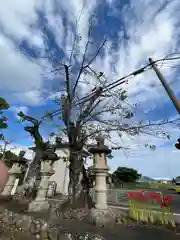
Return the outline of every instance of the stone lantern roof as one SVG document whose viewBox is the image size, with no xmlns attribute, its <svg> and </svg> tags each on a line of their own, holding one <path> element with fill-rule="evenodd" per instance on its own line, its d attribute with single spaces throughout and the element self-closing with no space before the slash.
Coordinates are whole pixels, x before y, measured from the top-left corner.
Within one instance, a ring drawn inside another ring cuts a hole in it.
<svg viewBox="0 0 180 240">
<path fill-rule="evenodd" d="M 88 150 L 89 152 L 93 154 L 96 153 L 101 153 L 110 154 L 111 152 L 111 148 L 110 150 L 108 146 L 104 144 L 104 139 L 105 141 L 104 137 L 100 136 L 98 136 L 95 138 L 97 143 L 93 145 L 91 145 L 91 146 Z"/>
</svg>

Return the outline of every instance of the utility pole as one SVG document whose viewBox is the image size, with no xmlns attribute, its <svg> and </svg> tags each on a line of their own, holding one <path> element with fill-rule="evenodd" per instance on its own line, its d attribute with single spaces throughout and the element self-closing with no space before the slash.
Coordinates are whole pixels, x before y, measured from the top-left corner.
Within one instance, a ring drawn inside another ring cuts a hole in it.
<svg viewBox="0 0 180 240">
<path fill-rule="evenodd" d="M 152 59 L 153 58 L 149 58 L 149 61 L 152 66 L 153 69 L 156 73 L 158 77 L 166 91 L 169 97 L 173 103 L 175 107 L 179 114 L 180 114 L 180 103 L 176 96 L 175 95 L 173 91 L 170 87 L 166 81 L 166 80 L 161 72 L 160 72 L 155 63 Z"/>
</svg>

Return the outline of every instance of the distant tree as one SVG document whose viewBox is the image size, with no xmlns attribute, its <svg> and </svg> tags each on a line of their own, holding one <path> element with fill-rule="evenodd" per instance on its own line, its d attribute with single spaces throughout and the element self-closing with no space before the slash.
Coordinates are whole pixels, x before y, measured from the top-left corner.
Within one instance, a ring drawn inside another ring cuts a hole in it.
<svg viewBox="0 0 180 240">
<path fill-rule="evenodd" d="M 132 168 L 122 167 L 118 167 L 117 169 L 112 175 L 113 180 L 117 183 L 124 182 L 134 182 L 138 180 L 141 176 L 142 175 L 138 173 L 138 171 Z"/>
<path fill-rule="evenodd" d="M 3 114 L 3 110 L 7 110 L 9 107 L 9 105 L 6 101 L 6 100 L 0 97 L 0 129 L 6 129 L 8 125 L 7 124 L 7 119 L 8 121 L 7 116 L 6 118 Z"/>
<path fill-rule="evenodd" d="M 180 176 L 178 176 L 174 179 L 175 181 L 176 182 L 180 182 Z"/>
<path fill-rule="evenodd" d="M 20 156 L 17 155 L 10 150 L 8 150 L 6 151 L 4 153 L 2 152 L 1 151 L 0 156 L 1 161 L 3 157 L 3 162 L 4 162 L 8 169 L 10 169 L 14 163 L 15 162 L 19 160 L 21 160 Z M 23 159 L 25 162 L 25 164 L 23 164 L 22 169 L 22 174 L 20 175 L 20 179 L 19 183 L 20 185 L 22 184 L 27 170 L 28 164 L 28 159 L 27 159 L 23 157 Z"/>
<path fill-rule="evenodd" d="M 4 156 L 3 155 L 3 153 L 0 153 L 0 156 L 1 160 L 3 156 L 4 159 L 4 162 L 7 167 L 10 168 L 12 167 L 14 160 L 15 162 L 18 158 L 18 156 L 9 150 L 7 151 L 5 151 Z"/>
<path fill-rule="evenodd" d="M 176 184 L 176 179 L 174 177 L 172 180 L 172 184 Z"/>
<path fill-rule="evenodd" d="M 4 136 L 2 132 L 1 131 L 2 130 L 7 128 L 8 127 L 7 120 L 8 120 L 7 117 L 4 116 L 4 112 L 3 111 L 8 109 L 9 108 L 9 104 L 6 101 L 6 100 L 1 97 L 0 96 L 0 141 L 3 141 L 4 145 L 3 143 L 3 146 L 0 146 L 0 150 L 2 153 L 0 158 L 3 162 L 5 152 L 8 144 L 10 143 L 6 141 Z"/>
<path fill-rule="evenodd" d="M 3 160 L 4 162 L 5 156 L 5 154 L 7 151 L 8 144 L 9 146 L 12 142 L 13 141 L 8 141 L 2 133 L 0 135 L 0 141 L 4 142 L 3 143 L 0 147 L 0 151 L 2 154 L 0 158 L 2 162 Z M 9 149 L 10 150 L 13 148 Z"/>
</svg>

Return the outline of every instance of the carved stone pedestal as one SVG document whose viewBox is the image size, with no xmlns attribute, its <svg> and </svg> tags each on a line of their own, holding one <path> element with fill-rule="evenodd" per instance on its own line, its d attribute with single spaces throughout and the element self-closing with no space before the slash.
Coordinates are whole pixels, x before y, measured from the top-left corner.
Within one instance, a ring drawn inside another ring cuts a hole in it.
<svg viewBox="0 0 180 240">
<path fill-rule="evenodd" d="M 92 223 L 98 226 L 114 225 L 116 222 L 116 215 L 109 209 L 104 209 L 104 210 L 102 209 L 92 208 L 89 215 L 89 218 Z"/>
<path fill-rule="evenodd" d="M 44 211 L 48 210 L 50 206 L 49 205 L 48 201 L 47 200 L 37 201 L 39 200 L 35 200 L 29 204 L 29 206 L 28 211 L 31 212 L 37 212 Z"/>
</svg>

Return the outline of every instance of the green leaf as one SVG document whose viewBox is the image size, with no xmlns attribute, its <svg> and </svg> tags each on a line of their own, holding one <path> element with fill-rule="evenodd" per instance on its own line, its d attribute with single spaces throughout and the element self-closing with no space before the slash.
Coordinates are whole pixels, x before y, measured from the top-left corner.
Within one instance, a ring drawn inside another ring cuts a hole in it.
<svg viewBox="0 0 180 240">
<path fill-rule="evenodd" d="M 19 113 L 17 113 L 18 116 L 22 118 L 24 118 L 25 115 L 24 114 L 21 110 Z"/>
<path fill-rule="evenodd" d="M 129 119 L 133 117 L 135 115 L 133 113 L 129 111 L 128 113 L 127 111 L 125 118 Z"/>
<path fill-rule="evenodd" d="M 6 125 L 8 124 L 1 119 L 0 120 L 0 129 L 6 129 L 8 125 Z"/>
<path fill-rule="evenodd" d="M 99 78 L 103 77 L 104 73 L 103 72 L 99 72 L 98 78 Z"/>
<path fill-rule="evenodd" d="M 156 151 L 156 146 L 154 145 L 150 145 L 150 149 L 154 151 L 155 149 Z"/>
<path fill-rule="evenodd" d="M 5 110 L 7 110 L 9 107 L 9 105 L 4 98 L 0 97 L 0 109 Z"/>
<path fill-rule="evenodd" d="M 170 140 L 171 138 L 171 136 L 169 135 L 167 135 L 167 139 Z"/>
<path fill-rule="evenodd" d="M 120 100 L 124 101 L 127 97 L 127 91 L 125 90 L 120 90 Z"/>
<path fill-rule="evenodd" d="M 21 118 L 19 120 L 20 124 L 21 123 L 25 122 L 25 119 Z"/>
</svg>

